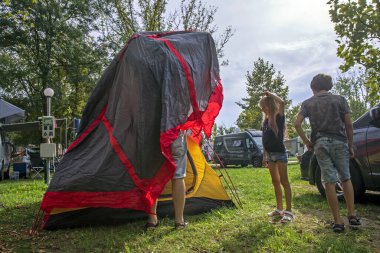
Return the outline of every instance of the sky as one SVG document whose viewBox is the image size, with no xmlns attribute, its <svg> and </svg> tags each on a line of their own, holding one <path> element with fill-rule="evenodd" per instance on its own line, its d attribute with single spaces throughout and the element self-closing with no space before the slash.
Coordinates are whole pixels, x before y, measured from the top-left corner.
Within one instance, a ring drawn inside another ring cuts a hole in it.
<svg viewBox="0 0 380 253">
<path fill-rule="evenodd" d="M 336 56 L 337 47 L 334 26 L 329 17 L 327 0 L 202 0 L 207 4 L 218 8 L 214 22 L 219 28 L 219 34 L 229 25 L 236 31 L 224 48 L 225 58 L 229 60 L 229 65 L 220 67 L 221 78 L 224 89 L 224 99 L 223 106 L 216 120 L 217 125 L 234 126 L 241 111 L 240 107 L 235 104 L 247 95 L 246 90 L 246 77 L 247 71 L 252 71 L 254 62 L 260 57 L 274 65 L 275 70 L 280 72 L 284 75 L 285 83 L 289 88 L 289 96 L 295 106 L 311 96 L 310 83 L 312 77 L 319 73 L 326 73 L 335 77 L 342 60 Z M 172 0 L 168 2 L 170 8 L 180 1 Z"/>
</svg>

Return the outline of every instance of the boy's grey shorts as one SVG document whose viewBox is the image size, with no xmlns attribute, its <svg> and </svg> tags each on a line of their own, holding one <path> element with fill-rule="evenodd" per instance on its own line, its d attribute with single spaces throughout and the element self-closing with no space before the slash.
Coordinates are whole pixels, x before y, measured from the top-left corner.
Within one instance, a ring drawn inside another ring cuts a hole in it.
<svg viewBox="0 0 380 253">
<path fill-rule="evenodd" d="M 350 180 L 349 161 L 349 153 L 348 146 L 346 142 L 326 137 L 320 137 L 316 142 L 314 146 L 314 151 L 319 165 L 321 170 L 321 175 L 323 183 L 335 183 L 339 180 L 343 182 L 349 180 Z"/>
<path fill-rule="evenodd" d="M 180 179 L 185 177 L 186 175 L 187 155 L 187 144 L 186 133 L 185 131 L 181 131 L 177 139 L 173 142 L 171 146 L 172 150 L 172 156 L 174 160 L 176 167 L 175 173 L 174 174 L 173 179 Z"/>
</svg>

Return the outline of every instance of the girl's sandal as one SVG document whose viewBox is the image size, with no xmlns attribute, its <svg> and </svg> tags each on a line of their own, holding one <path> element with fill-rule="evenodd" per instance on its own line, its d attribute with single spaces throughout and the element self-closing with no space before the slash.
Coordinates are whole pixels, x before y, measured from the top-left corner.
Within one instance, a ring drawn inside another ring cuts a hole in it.
<svg viewBox="0 0 380 253">
<path fill-rule="evenodd" d="M 272 211 L 267 214 L 269 217 L 282 217 L 283 215 L 283 211 L 281 210 L 276 209 Z"/>
<path fill-rule="evenodd" d="M 292 212 L 288 211 L 283 211 L 283 216 L 280 222 L 282 223 L 286 223 L 291 222 L 294 220 L 294 216 Z"/>
</svg>

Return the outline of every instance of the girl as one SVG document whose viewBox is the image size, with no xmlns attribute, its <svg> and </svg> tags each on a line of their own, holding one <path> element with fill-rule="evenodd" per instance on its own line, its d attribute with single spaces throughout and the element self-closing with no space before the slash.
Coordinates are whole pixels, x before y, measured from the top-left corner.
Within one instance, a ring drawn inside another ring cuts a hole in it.
<svg viewBox="0 0 380 253">
<path fill-rule="evenodd" d="M 291 210 L 291 189 L 287 172 L 287 162 L 288 162 L 286 150 L 284 144 L 285 117 L 284 112 L 284 101 L 279 97 L 276 94 L 266 91 L 259 102 L 259 106 L 263 112 L 262 135 L 264 149 L 263 156 L 263 166 L 268 167 L 270 172 L 275 193 L 277 209 L 267 214 L 274 220 L 279 220 L 284 223 L 292 221 L 294 216 Z M 286 206 L 286 210 L 283 210 L 282 191 L 281 184 L 283 187 L 285 192 Z"/>
</svg>

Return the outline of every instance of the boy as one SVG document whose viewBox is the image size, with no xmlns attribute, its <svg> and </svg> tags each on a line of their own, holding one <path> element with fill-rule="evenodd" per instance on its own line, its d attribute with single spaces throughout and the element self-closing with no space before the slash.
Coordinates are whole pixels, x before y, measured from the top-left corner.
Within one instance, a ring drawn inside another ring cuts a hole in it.
<svg viewBox="0 0 380 253">
<path fill-rule="evenodd" d="M 325 185 L 326 197 L 335 222 L 332 227 L 334 232 L 344 232 L 344 222 L 339 213 L 339 207 L 335 189 L 336 182 L 340 179 L 342 183 L 344 195 L 348 212 L 348 216 L 349 225 L 356 228 L 361 225 L 360 219 L 356 216 L 354 208 L 354 196 L 352 184 L 350 179 L 349 164 L 350 154 L 352 158 L 354 154 L 352 146 L 353 130 L 349 107 L 345 98 L 339 95 L 334 95 L 328 92 L 333 86 L 331 76 L 323 74 L 318 74 L 312 80 L 310 85 L 314 96 L 304 101 L 295 122 L 295 127 L 297 132 L 309 150 L 313 150 L 315 154 L 321 170 L 322 181 Z M 311 127 L 311 141 L 307 138 L 301 126 L 304 118 L 309 118 Z"/>
</svg>

